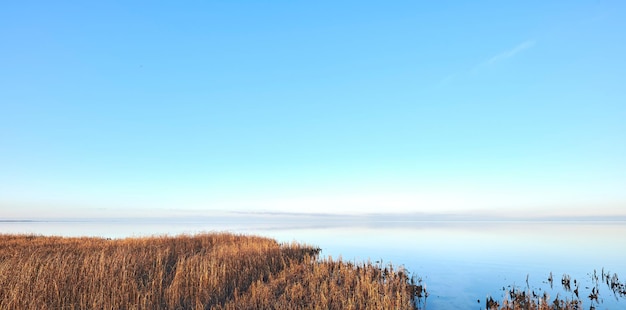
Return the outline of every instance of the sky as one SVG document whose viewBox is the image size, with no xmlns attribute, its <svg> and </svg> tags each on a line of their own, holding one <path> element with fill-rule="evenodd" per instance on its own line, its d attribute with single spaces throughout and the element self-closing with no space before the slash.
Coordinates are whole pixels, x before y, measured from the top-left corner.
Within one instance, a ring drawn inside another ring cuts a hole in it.
<svg viewBox="0 0 626 310">
<path fill-rule="evenodd" d="M 0 10 L 0 218 L 177 214 L 197 214 L 214 211 L 333 213 L 472 213 L 626 215 L 626 4 L 622 1 L 181 1 L 7 1 Z"/>
</svg>

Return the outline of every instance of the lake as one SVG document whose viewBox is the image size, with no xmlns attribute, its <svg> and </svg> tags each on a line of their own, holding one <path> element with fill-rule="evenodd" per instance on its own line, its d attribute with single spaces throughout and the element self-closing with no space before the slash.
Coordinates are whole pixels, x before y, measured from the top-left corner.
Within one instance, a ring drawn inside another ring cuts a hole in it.
<svg viewBox="0 0 626 310">
<path fill-rule="evenodd" d="M 64 220 L 21 222 L 0 222 L 0 233 L 30 233 L 46 235 L 120 237 L 224 231 L 267 236 L 282 242 L 295 241 L 320 246 L 323 256 L 341 257 L 345 260 L 381 262 L 404 266 L 407 270 L 423 279 L 429 293 L 425 309 L 484 309 L 487 295 L 501 301 L 505 289 L 515 286 L 524 289 L 528 287 L 541 294 L 545 291 L 553 298 L 558 294 L 563 298 L 573 298 L 575 293 L 563 289 L 561 282 L 562 274 L 567 274 L 580 285 L 580 294 L 585 310 L 592 304 L 587 297 L 594 284 L 592 277 L 595 269 L 599 276 L 602 270 L 626 277 L 626 221 L 575 222 L 489 221 L 442 221 L 388 220 L 384 217 L 352 218 L 348 216 L 336 217 L 258 214 L 248 215 L 169 219 L 154 219 Z M 601 293 L 598 302 L 593 302 L 597 309 L 617 309 L 626 305 L 624 298 L 614 294 L 605 286 L 599 286 Z M 551 273 L 554 279 L 552 289 L 548 279 Z"/>
</svg>

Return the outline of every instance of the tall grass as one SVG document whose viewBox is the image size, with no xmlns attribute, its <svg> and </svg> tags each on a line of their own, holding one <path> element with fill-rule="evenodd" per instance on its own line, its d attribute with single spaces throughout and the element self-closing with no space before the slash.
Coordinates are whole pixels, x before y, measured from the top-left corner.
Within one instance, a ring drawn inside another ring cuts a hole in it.
<svg viewBox="0 0 626 310">
<path fill-rule="evenodd" d="M 306 245 L 278 243 L 272 239 L 223 233 L 214 233 L 190 236 L 134 238 L 110 240 L 99 238 L 72 238 L 14 235 L 0 235 L 0 309 L 304 309 L 416 309 L 418 298 L 424 293 L 421 286 L 413 282 L 404 270 L 370 263 L 355 264 L 331 259 L 318 260 L 319 249 Z"/>
</svg>

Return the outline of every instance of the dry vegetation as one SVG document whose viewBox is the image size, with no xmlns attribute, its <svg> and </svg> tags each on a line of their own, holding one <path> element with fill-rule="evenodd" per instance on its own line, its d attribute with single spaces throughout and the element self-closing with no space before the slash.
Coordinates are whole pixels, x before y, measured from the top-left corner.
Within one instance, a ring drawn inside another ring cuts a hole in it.
<svg viewBox="0 0 626 310">
<path fill-rule="evenodd" d="M 515 289 L 509 291 L 501 303 L 490 298 L 487 301 L 487 309 L 492 310 L 572 310 L 582 309 L 582 301 L 578 299 L 562 299 L 557 296 L 554 300 L 551 300 L 548 294 L 537 295 L 535 292 Z"/>
<path fill-rule="evenodd" d="M 12 235 L 0 235 L 0 309 L 319 309 L 416 309 L 419 298 L 425 293 L 420 285 L 412 280 L 404 270 L 369 263 L 357 264 L 328 259 L 318 260 L 319 249 L 310 246 L 294 244 L 280 244 L 273 240 L 260 237 L 216 233 L 191 236 L 136 238 L 113 240 L 97 238 L 72 238 Z"/>
<path fill-rule="evenodd" d="M 545 291 L 538 293 L 533 289 L 528 286 L 528 279 L 526 290 L 515 287 L 505 292 L 504 298 L 501 302 L 497 301 L 492 298 L 487 298 L 486 309 L 515 310 L 549 310 L 556 309 L 563 310 L 586 309 L 594 310 L 598 307 L 604 308 L 603 300 L 600 296 L 600 287 L 606 285 L 606 291 L 611 292 L 616 301 L 626 298 L 626 283 L 622 283 L 619 279 L 617 274 L 608 272 L 602 269 L 600 274 L 594 270 L 591 279 L 593 284 L 588 295 L 582 294 L 580 282 L 566 274 L 562 275 L 561 282 L 564 292 L 572 295 L 563 299 L 557 295 L 552 301 L 549 296 Z M 551 272 L 547 279 L 551 289 L 555 282 L 553 275 Z M 589 308 L 583 305 L 587 301 Z"/>
</svg>

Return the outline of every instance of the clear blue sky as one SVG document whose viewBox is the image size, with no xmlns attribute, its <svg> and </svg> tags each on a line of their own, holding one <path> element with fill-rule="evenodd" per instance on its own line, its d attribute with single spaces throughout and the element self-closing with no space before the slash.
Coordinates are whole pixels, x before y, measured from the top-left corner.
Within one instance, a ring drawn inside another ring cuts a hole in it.
<svg viewBox="0 0 626 310">
<path fill-rule="evenodd" d="M 450 212 L 484 210 L 533 212 L 537 210 L 626 213 L 626 4 L 622 1 L 387 1 L 192 1 L 163 3 L 156 1 L 12 1 L 1 4 L 0 15 L 0 217 L 107 209 L 151 214 L 155 210 L 268 210 L 303 212 Z"/>
</svg>

